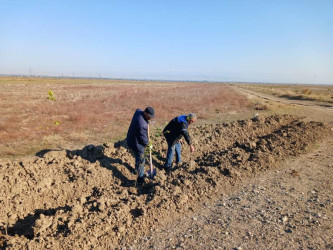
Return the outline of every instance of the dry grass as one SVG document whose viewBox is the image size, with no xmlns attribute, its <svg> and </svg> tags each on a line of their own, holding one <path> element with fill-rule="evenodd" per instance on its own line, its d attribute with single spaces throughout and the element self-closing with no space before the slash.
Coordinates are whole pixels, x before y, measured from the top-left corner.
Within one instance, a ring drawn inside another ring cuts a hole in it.
<svg viewBox="0 0 333 250">
<path fill-rule="evenodd" d="M 271 85 L 265 84 L 245 84 L 241 86 L 252 90 L 270 94 L 280 97 L 284 97 L 284 98 L 301 100 L 316 101 L 322 102 L 333 103 L 333 86 L 305 85 L 283 85 L 269 84 Z"/>
<path fill-rule="evenodd" d="M 124 137 L 135 109 L 150 106 L 154 107 L 157 115 L 156 121 L 154 125 L 156 129 L 161 128 L 164 124 L 177 115 L 193 112 L 197 113 L 200 122 L 213 121 L 225 113 L 245 110 L 251 105 L 243 97 L 232 92 L 228 86 L 221 84 L 209 84 L 182 82 L 151 82 L 116 80 L 92 79 L 33 78 L 1 77 L 0 82 L 0 141 L 1 145 L 0 156 L 17 156 L 33 154 L 40 150 L 58 147 L 75 147 L 92 143 L 102 143 L 108 141 L 113 141 Z M 54 93 L 56 101 L 47 100 L 49 89 Z"/>
</svg>

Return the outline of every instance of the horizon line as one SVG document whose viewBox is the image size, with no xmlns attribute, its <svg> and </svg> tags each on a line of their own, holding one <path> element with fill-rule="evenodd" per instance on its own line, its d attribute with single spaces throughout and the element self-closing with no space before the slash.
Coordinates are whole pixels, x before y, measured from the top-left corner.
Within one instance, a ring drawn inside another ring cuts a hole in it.
<svg viewBox="0 0 333 250">
<path fill-rule="evenodd" d="M 297 85 L 326 85 L 333 86 L 333 83 L 302 83 L 294 82 L 296 83 L 288 82 L 274 82 L 252 81 L 226 81 L 198 80 L 177 80 L 155 79 L 133 78 L 117 78 L 107 77 L 73 76 L 62 76 L 42 75 L 38 75 L 16 74 L 0 74 L 0 77 L 17 77 L 38 78 L 54 78 L 75 79 L 95 79 L 106 80 L 137 81 L 145 81 L 154 82 L 158 81 L 163 82 L 185 82 L 206 83 L 226 83 L 237 84 L 235 83 L 244 84 L 266 84 Z"/>
</svg>

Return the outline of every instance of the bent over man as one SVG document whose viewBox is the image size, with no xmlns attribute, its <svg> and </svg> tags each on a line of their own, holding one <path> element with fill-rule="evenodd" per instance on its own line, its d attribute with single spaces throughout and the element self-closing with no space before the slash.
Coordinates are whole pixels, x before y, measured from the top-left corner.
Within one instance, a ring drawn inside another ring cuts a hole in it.
<svg viewBox="0 0 333 250">
<path fill-rule="evenodd" d="M 190 147 L 190 151 L 193 152 L 195 150 L 191 142 L 191 139 L 187 130 L 189 125 L 196 121 L 197 117 L 193 112 L 188 115 L 183 115 L 176 117 L 170 121 L 168 125 L 164 128 L 163 133 L 165 137 L 168 144 L 168 148 L 166 161 L 164 167 L 166 171 L 171 170 L 174 154 L 176 150 L 176 164 L 181 163 L 181 138 L 184 137 L 186 142 Z"/>
<path fill-rule="evenodd" d="M 126 137 L 128 147 L 133 151 L 135 158 L 135 171 L 139 171 L 138 176 L 137 183 L 142 184 L 144 181 L 144 168 L 145 162 L 144 151 L 149 142 L 148 135 L 148 121 L 155 117 L 155 110 L 151 107 L 147 107 L 144 111 L 137 109 L 134 114 L 127 134 L 127 139 Z"/>
</svg>

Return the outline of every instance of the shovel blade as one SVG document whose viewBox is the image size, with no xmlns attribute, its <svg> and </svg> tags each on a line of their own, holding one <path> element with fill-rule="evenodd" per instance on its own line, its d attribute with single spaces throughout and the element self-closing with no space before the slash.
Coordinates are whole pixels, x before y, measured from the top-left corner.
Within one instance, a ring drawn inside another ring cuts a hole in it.
<svg viewBox="0 0 333 250">
<path fill-rule="evenodd" d="M 151 179 L 152 179 L 156 176 L 157 172 L 156 169 L 149 169 L 147 172 L 147 176 Z"/>
</svg>

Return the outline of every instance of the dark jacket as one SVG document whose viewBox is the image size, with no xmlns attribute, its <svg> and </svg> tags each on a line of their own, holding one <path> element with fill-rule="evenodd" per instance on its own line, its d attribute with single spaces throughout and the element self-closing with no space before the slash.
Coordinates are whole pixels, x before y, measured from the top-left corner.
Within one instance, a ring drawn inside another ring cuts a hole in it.
<svg viewBox="0 0 333 250">
<path fill-rule="evenodd" d="M 181 138 L 183 136 L 188 144 L 190 145 L 191 144 L 191 140 L 187 130 L 188 128 L 188 124 L 186 119 L 187 117 L 186 115 L 183 115 L 176 117 L 170 121 L 168 125 L 164 128 L 163 133 L 166 139 L 169 146 L 172 146 L 178 142 Z"/>
<path fill-rule="evenodd" d="M 137 109 L 134 114 L 128 131 L 126 141 L 127 139 L 127 144 L 132 150 L 142 154 L 144 153 L 144 150 L 149 141 L 148 138 L 148 120 L 145 118 L 144 113 L 141 109 Z"/>
</svg>

